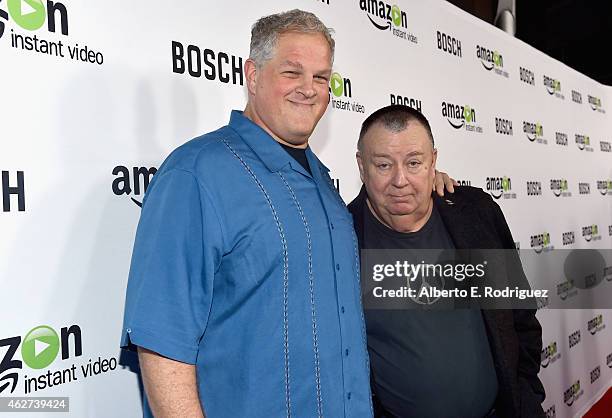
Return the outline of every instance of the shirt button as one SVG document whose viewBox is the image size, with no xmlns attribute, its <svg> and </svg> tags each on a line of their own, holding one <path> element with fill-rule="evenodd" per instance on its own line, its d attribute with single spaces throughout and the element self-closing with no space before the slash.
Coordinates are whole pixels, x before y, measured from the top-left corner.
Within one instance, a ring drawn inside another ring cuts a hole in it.
<svg viewBox="0 0 612 418">
<path fill-rule="evenodd" d="M 336 268 L 338 272 L 340 269 L 340 265 L 338 264 L 336 264 Z"/>
<path fill-rule="evenodd" d="M 330 224 L 332 230 L 335 229 L 334 225 L 335 224 L 331 223 Z"/>
<path fill-rule="evenodd" d="M 344 314 L 345 313 L 345 309 L 343 305 L 341 308 L 341 313 Z"/>
<path fill-rule="evenodd" d="M 345 356 L 348 356 L 349 354 L 349 349 L 345 349 Z"/>
<path fill-rule="evenodd" d="M 347 395 L 347 399 L 350 400 L 351 398 L 351 392 L 348 392 Z"/>
</svg>

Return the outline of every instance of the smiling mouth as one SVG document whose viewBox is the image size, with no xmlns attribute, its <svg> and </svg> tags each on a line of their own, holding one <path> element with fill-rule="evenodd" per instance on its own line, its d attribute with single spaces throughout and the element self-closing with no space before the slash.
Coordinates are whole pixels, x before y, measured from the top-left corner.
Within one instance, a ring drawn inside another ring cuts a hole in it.
<svg viewBox="0 0 612 418">
<path fill-rule="evenodd" d="M 310 107 L 314 106 L 314 103 L 302 103 L 298 102 L 290 101 L 291 104 L 298 106 Z"/>
</svg>

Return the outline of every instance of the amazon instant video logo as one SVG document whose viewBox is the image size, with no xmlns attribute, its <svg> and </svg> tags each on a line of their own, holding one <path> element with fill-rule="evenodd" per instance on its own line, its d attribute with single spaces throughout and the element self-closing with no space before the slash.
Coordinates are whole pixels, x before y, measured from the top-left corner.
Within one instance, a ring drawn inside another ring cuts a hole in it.
<svg viewBox="0 0 612 418">
<path fill-rule="evenodd" d="M 102 65 L 104 61 L 103 53 L 93 50 L 90 46 L 78 43 L 70 44 L 66 42 L 67 38 L 57 39 L 46 39 L 40 31 L 46 29 L 46 33 L 53 34 L 60 33 L 66 37 L 69 35 L 69 14 L 66 5 L 60 2 L 37 0 L 6 0 L 7 11 L 1 8 L 4 1 L 0 0 L 0 39 L 4 35 L 5 27 L 9 21 L 15 23 L 16 27 L 10 29 L 10 47 L 27 54 L 36 54 L 71 60 L 69 61 Z"/>
<path fill-rule="evenodd" d="M 543 74 L 543 84 L 548 94 L 556 97 L 564 101 L 564 96 L 562 92 L 561 82 L 558 80 Z"/>
<path fill-rule="evenodd" d="M 377 29 L 381 31 L 387 31 L 395 36 L 415 44 L 418 44 L 418 38 L 413 34 L 408 31 L 408 16 L 406 12 L 400 9 L 399 5 L 392 5 L 380 0 L 360 0 L 359 3 L 360 8 L 366 15 L 371 24 Z"/>
<path fill-rule="evenodd" d="M 569 388 L 565 390 L 563 395 L 565 404 L 568 406 L 572 406 L 583 394 L 583 390 L 581 389 L 580 380 L 576 380 Z"/>
<path fill-rule="evenodd" d="M 581 151 L 592 152 L 594 151 L 591 145 L 590 137 L 585 135 L 577 134 L 575 134 L 575 142 L 577 146 Z"/>
<path fill-rule="evenodd" d="M 350 79 L 342 76 L 339 72 L 334 72 L 330 79 L 329 93 L 330 93 L 332 108 L 339 111 L 356 112 L 364 114 L 366 110 L 364 105 L 353 99 L 352 83 Z"/>
<path fill-rule="evenodd" d="M 541 367 L 546 368 L 551 364 L 555 362 L 561 358 L 561 354 L 558 350 L 557 343 L 558 342 L 554 341 L 541 349 Z"/>
<path fill-rule="evenodd" d="M 585 241 L 589 242 L 601 240 L 601 234 L 600 236 L 598 225 L 595 224 L 582 227 L 582 235 L 585 240 Z"/>
<path fill-rule="evenodd" d="M 470 132 L 482 133 L 483 131 L 481 126 L 477 125 L 476 110 L 468 105 L 459 105 L 448 102 L 442 102 L 441 107 L 442 116 L 447 119 L 448 123 L 455 129 L 459 130 L 463 129 Z"/>
<path fill-rule="evenodd" d="M 602 102 L 601 98 L 595 97 L 596 96 L 587 95 L 587 98 L 589 105 L 592 110 L 602 114 L 606 113 L 604 108 L 602 106 Z"/>
<path fill-rule="evenodd" d="M 512 190 L 512 180 L 508 177 L 505 176 L 501 177 L 486 177 L 486 189 L 494 199 L 499 199 L 503 197 L 505 199 L 516 199 L 516 194 Z"/>
<path fill-rule="evenodd" d="M 550 233 L 546 232 L 530 236 L 530 240 L 531 248 L 538 254 L 545 252 L 550 251 L 554 249 L 554 247 L 551 243 L 550 237 Z"/>
<path fill-rule="evenodd" d="M 572 194 L 569 190 L 568 183 L 567 179 L 550 179 L 550 188 L 554 196 L 559 197 L 571 197 Z"/>
<path fill-rule="evenodd" d="M 530 142 L 532 142 L 546 145 L 548 142 L 544 137 L 544 130 L 543 125 L 539 122 L 523 121 L 523 131 Z"/>
<path fill-rule="evenodd" d="M 46 325 L 42 325 L 31 329 L 24 337 L 18 336 L 0 339 L 0 348 L 6 348 L 4 357 L 0 363 L 0 392 L 14 393 L 19 381 L 19 373 L 23 368 L 23 363 L 34 372 L 48 368 L 57 358 L 61 354 L 61 359 L 65 360 L 71 357 L 70 352 L 70 341 L 72 341 L 72 352 L 74 357 L 82 356 L 82 349 L 81 328 L 77 325 L 61 328 L 59 335 L 54 329 Z M 25 392 L 29 393 L 27 382 L 33 383 L 37 391 L 42 385 L 42 389 L 63 383 L 62 376 L 56 376 L 49 371 L 35 379 L 29 379 L 25 375 L 26 387 Z M 15 358 L 18 351 L 21 359 Z"/>
<path fill-rule="evenodd" d="M 498 75 L 509 79 L 509 74 L 504 68 L 504 60 L 503 55 L 496 50 L 493 50 L 486 47 L 480 45 L 476 45 L 476 56 L 480 61 L 484 69 L 488 71 L 493 72 Z"/>
</svg>

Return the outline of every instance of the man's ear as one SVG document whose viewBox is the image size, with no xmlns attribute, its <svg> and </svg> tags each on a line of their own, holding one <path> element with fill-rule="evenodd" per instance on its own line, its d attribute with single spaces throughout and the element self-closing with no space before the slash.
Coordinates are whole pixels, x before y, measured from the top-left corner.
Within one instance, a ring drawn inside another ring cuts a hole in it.
<svg viewBox="0 0 612 418">
<path fill-rule="evenodd" d="M 360 151 L 357 151 L 356 154 L 356 158 L 359 170 L 360 178 L 363 184 L 364 182 L 365 184 L 364 177 L 364 166 L 365 162 L 363 161 L 362 156 Z"/>
<path fill-rule="evenodd" d="M 437 154 L 437 150 L 435 147 L 432 152 L 432 169 L 434 180 L 435 178 L 436 172 Z"/>
<path fill-rule="evenodd" d="M 258 69 L 255 63 L 252 59 L 247 59 L 245 62 L 244 69 L 247 86 L 248 91 L 250 95 L 255 95 L 256 90 L 257 76 Z"/>
</svg>

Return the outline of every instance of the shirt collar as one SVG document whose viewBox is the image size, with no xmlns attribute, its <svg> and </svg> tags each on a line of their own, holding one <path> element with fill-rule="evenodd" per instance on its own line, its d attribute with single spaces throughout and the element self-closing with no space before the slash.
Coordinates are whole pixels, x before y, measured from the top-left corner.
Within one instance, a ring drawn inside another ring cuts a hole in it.
<svg viewBox="0 0 612 418">
<path fill-rule="evenodd" d="M 306 150 L 306 154 L 311 170 L 314 181 L 318 184 L 327 183 L 331 181 L 328 174 L 329 170 L 318 158 L 312 151 L 309 146 Z"/>
<path fill-rule="evenodd" d="M 294 169 L 308 175 L 298 162 L 283 149 L 278 142 L 263 129 L 252 121 L 243 115 L 243 112 L 238 110 L 232 110 L 229 125 L 253 151 L 271 172 L 276 172 L 288 164 Z M 312 172 L 320 170 L 329 173 L 329 169 L 324 165 L 319 160 L 309 147 L 306 147 L 306 155 Z"/>
<path fill-rule="evenodd" d="M 233 110 L 230 118 L 229 127 L 236 131 L 242 139 L 253 151 L 271 172 L 276 172 L 286 165 L 290 163 L 293 159 L 265 130 L 243 115 L 243 111 Z"/>
</svg>

